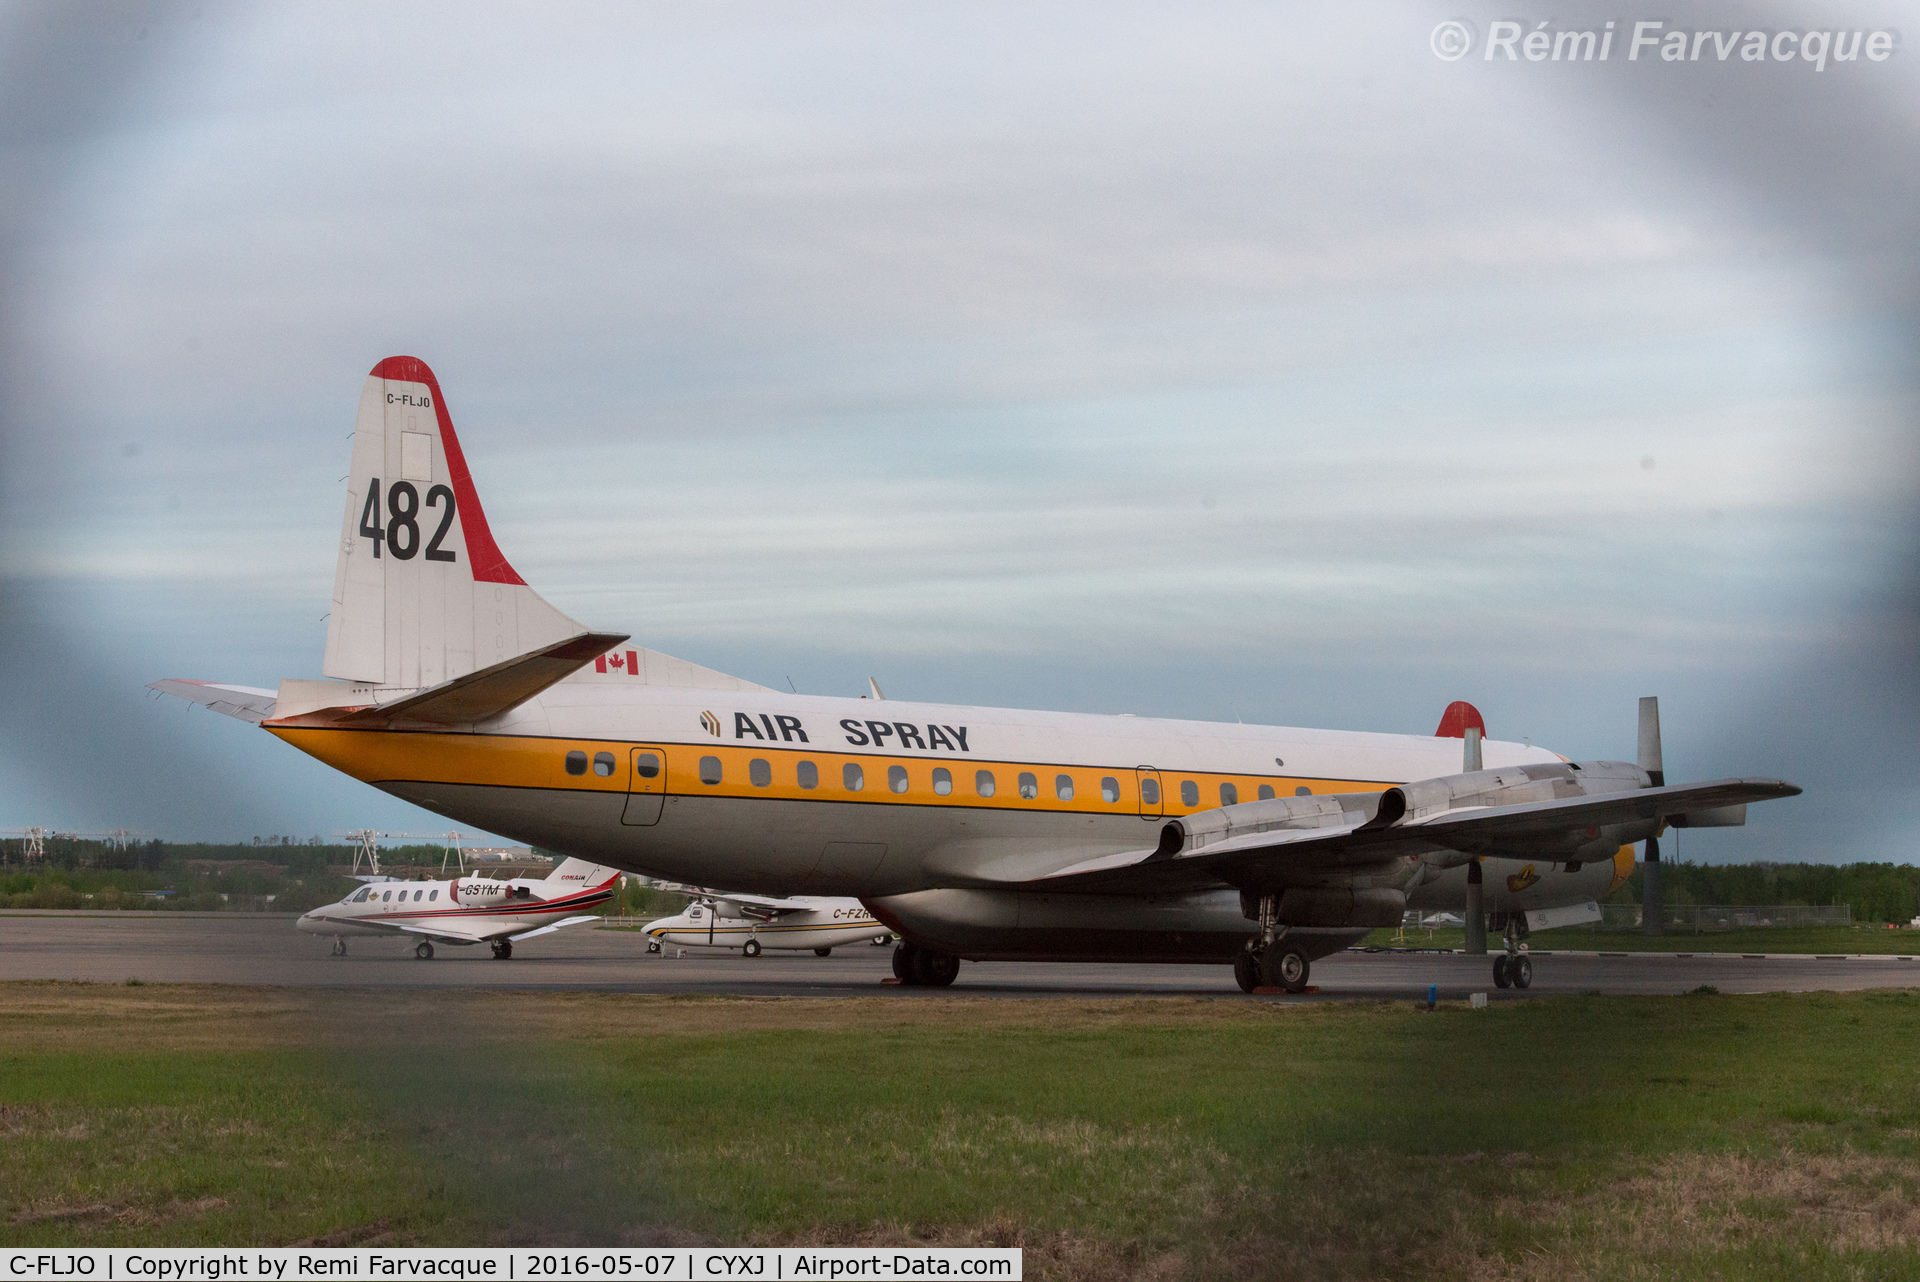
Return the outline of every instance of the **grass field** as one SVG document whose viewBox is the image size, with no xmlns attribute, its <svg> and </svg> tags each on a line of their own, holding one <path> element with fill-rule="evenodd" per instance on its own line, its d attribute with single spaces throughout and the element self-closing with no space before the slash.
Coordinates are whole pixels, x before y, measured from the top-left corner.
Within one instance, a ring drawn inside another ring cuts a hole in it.
<svg viewBox="0 0 1920 1282">
<path fill-rule="evenodd" d="M 1762 953 L 1920 955 L 1920 930 L 1904 928 L 1890 930 L 1880 925 L 1750 928 L 1708 933 L 1675 933 L 1651 938 L 1634 931 L 1595 931 L 1584 927 L 1535 932 L 1526 940 L 1531 950 Z M 1463 928 L 1375 930 L 1362 942 L 1369 947 L 1461 948 L 1465 942 Z M 1498 933 L 1489 935 L 1490 948 L 1500 949 Z"/>
<path fill-rule="evenodd" d="M 0 986 L 0 1237 L 8 1244 L 671 1242 L 1012 1244 L 1025 1247 L 1031 1278 L 1867 1278 L 1920 1275 L 1920 993 L 1542 999 L 1424 1013 L 1405 1003 L 1281 1004 L 1232 999 L 984 1000 L 902 994 L 823 1000 L 16 984 Z"/>
</svg>

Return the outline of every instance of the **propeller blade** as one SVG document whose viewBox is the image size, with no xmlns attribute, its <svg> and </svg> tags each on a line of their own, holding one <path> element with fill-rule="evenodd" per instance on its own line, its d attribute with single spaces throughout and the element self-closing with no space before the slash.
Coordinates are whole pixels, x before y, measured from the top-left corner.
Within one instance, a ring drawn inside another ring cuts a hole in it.
<svg viewBox="0 0 1920 1282">
<path fill-rule="evenodd" d="M 1657 697 L 1650 696 L 1639 699 L 1638 751 L 1637 765 L 1648 772 L 1655 787 L 1664 786 L 1664 780 L 1658 702 Z"/>
</svg>

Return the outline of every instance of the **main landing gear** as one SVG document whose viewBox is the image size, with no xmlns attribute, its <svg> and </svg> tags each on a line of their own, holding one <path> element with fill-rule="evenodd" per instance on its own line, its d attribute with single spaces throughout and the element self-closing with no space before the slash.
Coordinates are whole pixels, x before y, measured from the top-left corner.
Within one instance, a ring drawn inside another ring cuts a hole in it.
<svg viewBox="0 0 1920 1282">
<path fill-rule="evenodd" d="M 1511 987 L 1524 990 L 1531 986 L 1533 974 L 1532 960 L 1519 949 L 1524 930 L 1517 913 L 1508 916 L 1503 935 L 1505 953 L 1495 958 L 1493 965 L 1494 984 L 1501 989 Z"/>
<path fill-rule="evenodd" d="M 512 941 L 507 939 L 502 939 L 491 942 L 492 951 L 494 959 L 505 960 L 510 959 L 512 955 Z"/>
<path fill-rule="evenodd" d="M 331 955 L 339 957 L 347 955 L 347 943 L 345 937 L 341 936 L 336 936 L 331 951 Z"/>
<path fill-rule="evenodd" d="M 1276 896 L 1263 894 L 1258 902 L 1260 931 L 1235 958 L 1234 969 L 1236 981 L 1243 992 L 1251 993 L 1263 987 L 1282 988 L 1291 993 L 1302 993 L 1306 991 L 1310 974 L 1310 962 L 1304 951 L 1286 941 L 1287 927 L 1277 922 Z"/>
<path fill-rule="evenodd" d="M 893 951 L 892 966 L 894 976 L 906 985 L 942 987 L 951 985 L 957 976 L 959 968 L 959 958 L 919 947 L 911 942 L 903 941 Z"/>
<path fill-rule="evenodd" d="M 832 950 L 831 947 L 814 948 L 814 954 L 818 957 L 826 957 L 830 955 Z"/>
<path fill-rule="evenodd" d="M 1303 993 L 1307 988 L 1310 975 L 1310 960 L 1296 947 L 1286 946 L 1283 937 L 1264 947 L 1254 940 L 1234 960 L 1234 972 L 1236 981 L 1243 992 L 1251 993 L 1262 987 L 1282 988 L 1291 993 Z"/>
<path fill-rule="evenodd" d="M 431 942 L 423 940 L 416 945 L 414 952 L 415 958 L 423 961 L 430 960 L 434 957 L 434 949 Z"/>
<path fill-rule="evenodd" d="M 750 938 L 743 946 L 743 954 L 749 958 L 758 958 L 762 952 L 762 947 L 756 938 Z"/>
</svg>

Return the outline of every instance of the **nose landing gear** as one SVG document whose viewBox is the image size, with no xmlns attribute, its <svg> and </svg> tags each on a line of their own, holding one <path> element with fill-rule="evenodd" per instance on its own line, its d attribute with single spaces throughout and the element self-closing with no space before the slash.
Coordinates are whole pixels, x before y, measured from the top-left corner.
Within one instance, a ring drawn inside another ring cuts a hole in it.
<svg viewBox="0 0 1920 1282">
<path fill-rule="evenodd" d="M 331 956 L 347 956 L 347 943 L 345 937 L 341 936 L 336 936 L 331 951 Z"/>
</svg>

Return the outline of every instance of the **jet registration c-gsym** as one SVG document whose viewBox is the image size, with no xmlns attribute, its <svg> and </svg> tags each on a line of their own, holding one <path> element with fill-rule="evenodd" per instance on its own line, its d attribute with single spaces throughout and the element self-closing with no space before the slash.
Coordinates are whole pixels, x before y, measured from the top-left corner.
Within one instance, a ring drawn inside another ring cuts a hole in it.
<svg viewBox="0 0 1920 1282">
<path fill-rule="evenodd" d="M 631 644 L 626 634 L 593 631 L 556 610 L 524 583 L 494 541 L 435 375 L 417 358 L 392 357 L 373 368 L 360 399 L 321 680 L 284 679 L 276 690 L 167 679 L 154 687 L 247 720 L 356 779 L 460 822 L 622 870 L 747 893 L 853 895 L 901 939 L 893 964 L 908 984 L 950 984 L 963 958 L 1231 963 L 1242 987 L 1305 988 L 1311 962 L 1420 907 L 1463 909 L 1474 890 L 1487 911 L 1506 915 L 1594 901 L 1631 868 L 1631 846 L 1670 826 L 1741 824 L 1748 803 L 1797 794 L 1796 786 L 1765 777 L 1669 786 L 1661 773 L 1657 713 L 1643 701 L 1637 762 L 1573 761 L 1532 745 L 1490 740 L 1467 704 L 1449 710 L 1461 737 L 1393 735 L 785 694 Z"/>
<path fill-rule="evenodd" d="M 363 886 L 336 903 L 325 905 L 301 916 L 296 927 L 304 932 L 334 936 L 334 956 L 345 956 L 350 936 L 401 935 L 414 938 L 416 958 L 431 960 L 434 942 L 461 945 L 489 943 L 496 958 L 510 959 L 514 943 L 599 917 L 582 911 L 610 900 L 619 871 L 568 857 L 544 879 L 455 878 L 449 881 L 380 881 Z"/>
<path fill-rule="evenodd" d="M 649 953 L 661 952 L 664 945 L 735 948 L 754 958 L 764 950 L 813 952 L 826 957 L 834 947 L 865 942 L 890 942 L 892 936 L 857 899 L 828 897 L 778 898 L 730 894 L 705 896 L 687 905 L 680 913 L 648 922 L 642 929 Z"/>
</svg>

